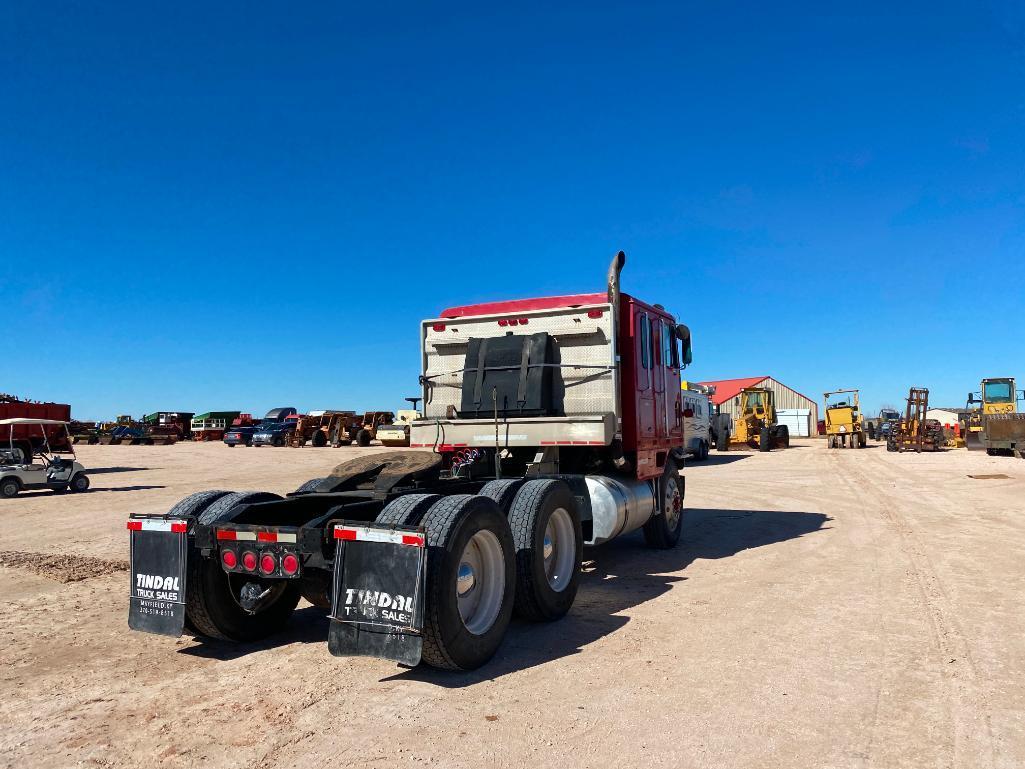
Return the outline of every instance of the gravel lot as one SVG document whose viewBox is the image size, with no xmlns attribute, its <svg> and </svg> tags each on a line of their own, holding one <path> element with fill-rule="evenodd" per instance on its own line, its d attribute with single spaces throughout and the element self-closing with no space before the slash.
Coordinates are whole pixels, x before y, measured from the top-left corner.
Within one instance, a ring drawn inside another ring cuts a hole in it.
<svg viewBox="0 0 1025 769">
<path fill-rule="evenodd" d="M 580 595 L 568 618 L 545 626 L 515 623 L 496 659 L 472 675 L 409 670 L 375 659 L 334 659 L 327 652 L 325 614 L 302 603 L 287 633 L 255 646 L 239 647 L 133 633 L 127 629 L 126 518 L 130 512 L 162 512 L 186 493 L 206 488 L 287 492 L 361 449 L 229 449 L 219 444 L 185 444 L 169 447 L 85 446 L 79 456 L 91 471 L 93 490 L 82 496 L 35 493 L 0 502 L 0 767 L 275 767 L 424 765 L 478 767 L 1020 767 L 1025 765 L 1025 461 L 959 452 L 896 456 L 877 445 L 861 451 L 828 451 L 821 441 L 803 441 L 787 452 L 719 454 L 686 468 L 688 516 L 682 546 L 669 552 L 650 551 L 636 535 L 588 553 Z"/>
</svg>

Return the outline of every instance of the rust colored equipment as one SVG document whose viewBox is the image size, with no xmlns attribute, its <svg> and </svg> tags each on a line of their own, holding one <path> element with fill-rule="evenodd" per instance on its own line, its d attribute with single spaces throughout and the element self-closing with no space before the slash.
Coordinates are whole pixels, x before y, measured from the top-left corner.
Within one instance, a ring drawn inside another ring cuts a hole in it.
<svg viewBox="0 0 1025 769">
<path fill-rule="evenodd" d="M 315 447 L 333 446 L 337 447 L 350 445 L 354 442 L 361 447 L 366 447 L 375 439 L 379 427 L 391 424 L 394 420 L 394 412 L 375 411 L 358 414 L 353 411 L 320 410 L 314 411 L 301 417 L 289 445 L 293 447 L 302 447 L 308 442 Z"/>
<path fill-rule="evenodd" d="M 935 420 L 927 420 L 929 389 L 912 387 L 909 391 L 905 413 L 898 425 L 891 429 L 887 442 L 887 450 L 900 452 L 909 451 L 935 451 L 946 444 L 942 426 Z"/>
</svg>

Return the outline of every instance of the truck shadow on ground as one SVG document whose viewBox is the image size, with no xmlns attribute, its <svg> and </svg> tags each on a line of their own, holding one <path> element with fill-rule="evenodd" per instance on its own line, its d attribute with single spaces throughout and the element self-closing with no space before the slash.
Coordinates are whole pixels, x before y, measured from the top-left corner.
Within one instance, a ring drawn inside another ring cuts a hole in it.
<svg viewBox="0 0 1025 769">
<path fill-rule="evenodd" d="M 696 560 L 727 558 L 745 550 L 772 545 L 823 530 L 830 518 L 823 513 L 711 509 L 688 509 L 682 544 L 673 550 L 648 550 L 640 533 L 584 553 L 585 562 L 578 595 L 571 612 L 561 621 L 539 624 L 514 621 L 495 658 L 478 671 L 459 673 L 440 671 L 423 666 L 382 679 L 418 680 L 449 688 L 466 687 L 582 652 L 584 647 L 622 628 L 631 621 L 628 610 L 662 595 L 688 577 L 676 574 Z"/>
<path fill-rule="evenodd" d="M 748 458 L 751 454 L 747 453 L 734 452 L 736 453 L 725 453 L 711 454 L 705 459 L 700 461 L 692 460 L 686 460 L 685 465 L 687 469 L 698 467 L 714 466 L 727 464 Z"/>
<path fill-rule="evenodd" d="M 329 619 L 325 610 L 311 605 L 307 605 L 296 610 L 285 629 L 280 633 L 258 642 L 243 644 L 225 642 L 204 638 L 197 638 L 198 643 L 194 646 L 180 649 L 179 653 L 186 655 L 209 659 L 226 660 L 234 660 L 255 652 L 267 650 L 296 643 L 319 643 L 324 645 L 324 652 L 327 656 L 327 642 L 329 626 Z"/>
<path fill-rule="evenodd" d="M 830 517 L 820 513 L 713 509 L 688 509 L 682 544 L 673 550 L 654 550 L 647 548 L 640 533 L 585 552 L 579 592 L 570 614 L 560 621 L 536 624 L 514 620 L 496 657 L 478 671 L 463 673 L 436 670 L 423 665 L 411 670 L 402 670 L 381 680 L 418 680 L 449 688 L 470 686 L 571 655 L 582 653 L 586 646 L 624 627 L 632 619 L 622 613 L 660 596 L 688 578 L 677 573 L 698 559 L 723 559 L 749 549 L 771 545 L 823 530 Z M 178 652 L 185 655 L 220 660 L 235 660 L 248 654 L 296 643 L 315 643 L 327 646 L 329 621 L 325 610 L 308 605 L 298 609 L 282 632 L 257 643 L 237 644 L 204 639 Z"/>
<path fill-rule="evenodd" d="M 124 492 L 158 489 L 168 488 L 163 485 L 131 485 L 133 486 L 111 487 L 91 487 L 89 491 L 96 492 Z"/>
</svg>

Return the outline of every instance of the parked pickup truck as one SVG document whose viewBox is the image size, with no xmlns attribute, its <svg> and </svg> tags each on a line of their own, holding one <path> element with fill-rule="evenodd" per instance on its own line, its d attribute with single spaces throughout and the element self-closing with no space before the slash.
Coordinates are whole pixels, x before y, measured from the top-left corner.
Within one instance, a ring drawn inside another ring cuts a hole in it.
<svg viewBox="0 0 1025 769">
<path fill-rule="evenodd" d="M 293 417 L 281 422 L 264 422 L 253 434 L 250 445 L 255 446 L 262 446 L 267 445 L 278 447 L 285 446 L 296 429 L 298 421 L 294 414 Z"/>
<path fill-rule="evenodd" d="M 260 423 L 234 424 L 241 421 L 236 419 L 224 435 L 223 442 L 231 448 L 237 445 L 252 446 L 254 434 L 270 428 L 274 424 L 282 423 L 289 417 L 294 417 L 299 412 L 293 407 L 282 407 L 269 410 Z"/>
</svg>

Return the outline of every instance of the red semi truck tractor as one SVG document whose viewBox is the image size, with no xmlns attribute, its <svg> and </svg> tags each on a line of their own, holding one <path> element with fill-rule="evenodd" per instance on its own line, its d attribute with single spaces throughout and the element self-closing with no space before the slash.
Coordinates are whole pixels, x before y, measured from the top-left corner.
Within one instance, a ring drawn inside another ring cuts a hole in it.
<svg viewBox="0 0 1025 769">
<path fill-rule="evenodd" d="M 130 627 L 175 636 L 185 633 L 238 642 L 253 641 L 283 628 L 301 596 L 330 612 L 328 645 L 332 655 L 375 655 L 413 666 L 421 661 L 445 669 L 473 669 L 485 663 L 499 647 L 513 613 L 532 621 L 553 621 L 565 615 L 575 601 L 583 549 L 641 529 L 648 545 L 666 549 L 678 544 L 683 520 L 683 417 L 679 370 L 691 361 L 691 333 L 660 305 L 646 303 L 619 291 L 625 256 L 620 252 L 609 267 L 606 291 L 451 308 L 420 325 L 424 417 L 411 423 L 411 449 L 361 456 L 337 466 L 329 477 L 310 480 L 285 497 L 267 492 L 205 491 L 186 497 L 165 514 L 132 516 Z"/>
<path fill-rule="evenodd" d="M 25 462 L 31 462 L 31 456 L 49 440 L 50 449 L 64 453 L 71 450 L 64 428 L 58 430 L 48 429 L 44 437 L 45 426 L 35 425 L 17 425 L 12 428 L 11 434 L 2 436 L 6 449 L 8 443 L 13 444 L 13 448 L 21 450 Z M 70 422 L 71 405 L 48 402 L 37 402 L 23 400 L 11 395 L 0 393 L 0 419 L 26 418 L 31 419 L 46 419 Z"/>
</svg>

